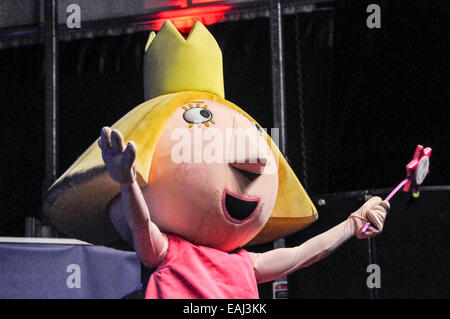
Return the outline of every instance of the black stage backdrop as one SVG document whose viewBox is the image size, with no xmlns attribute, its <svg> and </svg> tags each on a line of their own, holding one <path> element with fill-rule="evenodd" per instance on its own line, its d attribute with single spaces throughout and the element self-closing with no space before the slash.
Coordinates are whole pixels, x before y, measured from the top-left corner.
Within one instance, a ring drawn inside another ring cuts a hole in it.
<svg viewBox="0 0 450 319">
<path fill-rule="evenodd" d="M 448 34 L 448 11 L 444 1 L 378 1 L 382 11 L 381 29 L 367 29 L 366 22 L 368 1 L 336 1 L 335 10 L 284 16 L 284 31 L 287 115 L 288 121 L 288 158 L 293 168 L 312 195 L 370 189 L 394 187 L 405 176 L 405 165 L 411 157 L 417 144 L 432 147 L 431 173 L 426 183 L 430 185 L 450 185 L 450 172 L 447 168 L 450 159 L 448 92 L 448 61 L 445 46 Z M 101 126 L 110 125 L 135 106 L 143 102 L 142 54 L 148 33 L 80 40 L 60 43 L 59 67 L 59 175 L 98 137 Z M 43 45 L 0 50 L 0 98 L 2 129 L 0 236 L 24 236 L 24 216 L 39 216 L 44 174 L 44 110 Z M 247 111 L 266 128 L 272 127 L 271 73 L 269 19 L 259 18 L 254 20 L 221 23 L 208 27 L 216 38 L 223 51 L 226 98 Z M 310 230 L 311 237 L 323 230 L 319 220 Z M 407 248 L 410 243 L 406 240 L 396 243 L 396 250 Z M 305 128 L 303 138 L 299 124 L 302 120 Z M 261 294 L 268 295 L 267 284 Z M 444 241 L 443 248 L 448 250 L 448 242 Z M 298 292 L 297 297 L 306 295 Z"/>
</svg>

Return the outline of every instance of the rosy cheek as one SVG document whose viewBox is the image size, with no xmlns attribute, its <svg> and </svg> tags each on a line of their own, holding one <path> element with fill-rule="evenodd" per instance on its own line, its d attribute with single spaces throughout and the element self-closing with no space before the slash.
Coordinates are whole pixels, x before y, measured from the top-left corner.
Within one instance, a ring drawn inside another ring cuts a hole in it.
<svg viewBox="0 0 450 319">
<path fill-rule="evenodd" d="M 185 163 L 181 163 L 175 166 L 175 173 L 174 171 L 175 178 L 175 182 L 179 185 L 186 188 L 190 189 L 194 188 L 198 189 L 206 185 L 210 178 L 210 173 L 207 165 L 198 165 Z"/>
</svg>

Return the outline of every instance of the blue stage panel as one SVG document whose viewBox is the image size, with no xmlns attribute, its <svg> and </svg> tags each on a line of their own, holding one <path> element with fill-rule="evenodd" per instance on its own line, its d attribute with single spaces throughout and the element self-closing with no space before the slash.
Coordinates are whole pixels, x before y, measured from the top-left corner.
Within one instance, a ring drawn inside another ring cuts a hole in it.
<svg viewBox="0 0 450 319">
<path fill-rule="evenodd" d="M 22 243 L 0 240 L 0 298 L 121 298 L 141 287 L 141 263 L 134 252 L 127 252 L 101 246 L 73 244 L 62 243 L 47 243 L 40 241 L 33 243 L 26 242 Z"/>
</svg>

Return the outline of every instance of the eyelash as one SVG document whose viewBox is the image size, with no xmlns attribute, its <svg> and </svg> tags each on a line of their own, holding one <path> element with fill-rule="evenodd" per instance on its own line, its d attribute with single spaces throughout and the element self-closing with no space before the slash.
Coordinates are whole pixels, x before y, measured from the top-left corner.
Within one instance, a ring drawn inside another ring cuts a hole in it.
<svg viewBox="0 0 450 319">
<path fill-rule="evenodd" d="M 258 131 L 261 135 L 263 132 L 262 128 L 257 124 L 257 123 L 253 122 L 252 123 Z"/>
</svg>

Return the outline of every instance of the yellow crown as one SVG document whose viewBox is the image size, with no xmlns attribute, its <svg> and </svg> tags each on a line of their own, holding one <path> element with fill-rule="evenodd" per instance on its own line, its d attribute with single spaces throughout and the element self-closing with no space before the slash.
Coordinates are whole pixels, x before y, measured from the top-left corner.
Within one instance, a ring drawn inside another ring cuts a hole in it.
<svg viewBox="0 0 450 319">
<path fill-rule="evenodd" d="M 224 98 L 224 88 L 222 62 L 222 54 L 220 48 L 212 35 L 201 22 L 196 21 L 187 39 L 184 38 L 170 21 L 166 21 L 156 36 L 155 32 L 151 32 L 145 48 L 144 65 L 144 83 L 145 99 L 148 100 L 160 95 L 183 91 L 199 91 L 212 93 Z"/>
</svg>

